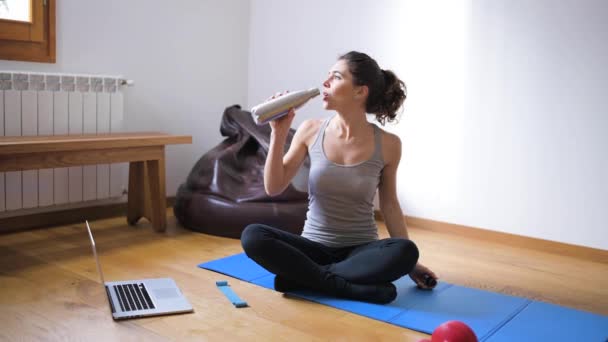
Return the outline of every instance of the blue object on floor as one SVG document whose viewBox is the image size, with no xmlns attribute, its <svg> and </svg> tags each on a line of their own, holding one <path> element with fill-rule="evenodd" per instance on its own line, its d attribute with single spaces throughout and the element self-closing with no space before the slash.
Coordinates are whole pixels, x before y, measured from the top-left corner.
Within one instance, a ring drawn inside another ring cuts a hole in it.
<svg viewBox="0 0 608 342">
<path fill-rule="evenodd" d="M 433 291 L 419 290 L 410 278 L 406 276 L 394 282 L 398 290 L 398 295 L 395 301 L 385 305 L 375 304 L 331 297 L 309 291 L 294 291 L 285 295 L 298 297 L 403 327 L 431 334 L 436 327 L 448 320 L 459 320 L 470 326 L 480 341 L 498 342 L 503 341 L 569 341 L 577 340 L 605 342 L 608 335 L 608 317 L 539 302 L 532 302 L 527 299 L 439 282 Z M 203 263 L 198 266 L 243 280 L 270 289 L 274 289 L 274 276 L 242 253 L 228 257 Z"/>
<path fill-rule="evenodd" d="M 216 281 L 216 285 L 231 302 L 236 308 L 241 308 L 246 307 L 248 306 L 246 302 L 244 301 L 232 290 L 227 281 Z"/>
</svg>

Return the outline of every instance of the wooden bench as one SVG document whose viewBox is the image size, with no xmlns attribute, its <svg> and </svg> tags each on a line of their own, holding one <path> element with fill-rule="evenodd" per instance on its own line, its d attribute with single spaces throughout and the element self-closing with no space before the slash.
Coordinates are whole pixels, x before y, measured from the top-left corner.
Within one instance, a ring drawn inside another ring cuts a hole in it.
<svg viewBox="0 0 608 342">
<path fill-rule="evenodd" d="M 34 169 L 57 168 L 84 165 L 129 162 L 128 200 L 127 207 L 127 222 L 133 226 L 140 218 L 144 217 L 148 219 L 156 231 L 163 232 L 166 227 L 165 153 L 165 146 L 171 144 L 192 144 L 192 136 L 171 135 L 160 133 L 139 133 L 129 133 L 93 135 L 4 137 L 0 137 L 0 172 L 29 170 Z"/>
</svg>

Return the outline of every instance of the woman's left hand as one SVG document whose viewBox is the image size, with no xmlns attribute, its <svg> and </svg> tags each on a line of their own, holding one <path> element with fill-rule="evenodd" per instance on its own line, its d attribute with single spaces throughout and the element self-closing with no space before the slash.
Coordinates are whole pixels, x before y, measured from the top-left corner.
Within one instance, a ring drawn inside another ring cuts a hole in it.
<svg viewBox="0 0 608 342">
<path fill-rule="evenodd" d="M 428 268 L 418 262 L 414 268 L 409 274 L 410 278 L 416 283 L 419 288 L 424 289 L 431 289 L 435 286 L 430 286 L 426 284 L 426 277 L 430 277 L 436 280 L 438 279 L 438 276 Z"/>
</svg>

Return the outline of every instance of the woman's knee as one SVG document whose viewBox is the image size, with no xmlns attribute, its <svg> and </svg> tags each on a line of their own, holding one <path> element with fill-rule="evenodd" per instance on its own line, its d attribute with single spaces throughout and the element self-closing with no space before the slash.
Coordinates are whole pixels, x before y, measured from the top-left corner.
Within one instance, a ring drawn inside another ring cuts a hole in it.
<svg viewBox="0 0 608 342">
<path fill-rule="evenodd" d="M 402 272 L 405 274 L 409 273 L 415 266 L 417 264 L 419 257 L 419 252 L 418 248 L 414 242 L 408 239 L 398 239 L 398 249 L 397 247 L 398 259 L 401 260 L 400 264 L 403 268 Z"/>
<path fill-rule="evenodd" d="M 241 236 L 241 243 L 244 250 L 247 253 L 256 249 L 260 244 L 265 233 L 265 227 L 260 224 L 250 224 L 242 231 Z"/>
<path fill-rule="evenodd" d="M 279 236 L 277 234 L 277 229 L 263 224 L 250 224 L 242 231 L 241 236 L 241 243 L 245 252 L 263 251 L 269 248 Z"/>
<path fill-rule="evenodd" d="M 419 257 L 419 251 L 417 246 L 413 241 L 408 239 L 404 239 L 402 243 L 402 252 L 405 256 L 410 258 L 413 260 L 417 261 Z"/>
</svg>

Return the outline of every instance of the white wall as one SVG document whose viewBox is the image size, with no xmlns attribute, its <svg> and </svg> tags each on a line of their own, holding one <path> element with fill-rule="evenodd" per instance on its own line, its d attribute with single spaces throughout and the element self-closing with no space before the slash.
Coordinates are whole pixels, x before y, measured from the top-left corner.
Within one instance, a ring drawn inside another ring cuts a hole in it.
<svg viewBox="0 0 608 342">
<path fill-rule="evenodd" d="M 608 249 L 608 102 L 606 95 L 608 88 L 608 2 L 601 0 L 567 1 L 535 0 L 517 0 L 503 3 L 476 1 L 472 13 L 469 56 L 470 68 L 465 109 L 463 163 L 465 167 L 458 196 L 462 203 L 458 211 L 453 210 L 445 218 L 482 227 L 604 249 Z"/>
<path fill-rule="evenodd" d="M 111 1 L 75 0 L 57 3 L 57 64 L 46 64 L 0 61 L 0 70 L 16 70 L 121 75 L 135 80 L 136 86 L 126 90 L 125 111 L 129 130 L 162 130 L 173 134 L 193 134 L 194 145 L 168 148 L 167 189 L 170 196 L 185 178 L 196 159 L 220 141 L 219 126 L 222 110 L 230 104 L 255 104 L 277 91 L 318 86 L 339 54 L 352 50 L 362 50 L 376 58 L 382 67 L 394 70 L 407 82 L 409 93 L 402 122 L 388 129 L 400 135 L 405 146 L 398 181 L 399 200 L 408 215 L 599 248 L 608 249 L 608 107 L 604 94 L 608 88 L 608 47 L 608 2 L 603 0 L 457 1 L 376 0 L 294 1 L 269 0 L 179 1 L 179 6 L 157 1 Z M 294 127 L 306 118 L 327 116 L 318 98 L 298 112 Z"/>
<path fill-rule="evenodd" d="M 399 134 L 404 144 L 402 163 L 398 175 L 398 196 L 406 214 L 425 218 L 604 249 L 608 249 L 608 178 L 608 109 L 602 93 L 608 90 L 607 58 L 608 20 L 607 2 L 599 0 L 553 2 L 549 0 L 488 2 L 472 0 L 423 2 L 413 0 L 351 1 L 307 1 L 255 0 L 251 6 L 248 105 L 253 105 L 277 91 L 318 86 L 339 54 L 352 50 L 362 50 L 375 57 L 382 67 L 394 70 L 408 84 L 409 93 L 401 123 L 388 129 Z M 307 118 L 328 116 L 317 99 L 298 112 L 294 127 Z"/>
<path fill-rule="evenodd" d="M 18 70 L 91 74 L 122 75 L 135 81 L 135 87 L 125 89 L 125 117 L 127 129 L 159 131 L 193 136 L 193 145 L 175 145 L 167 149 L 167 195 L 173 195 L 178 185 L 183 182 L 194 163 L 200 156 L 222 140 L 219 130 L 221 115 L 226 106 L 245 103 L 247 92 L 247 67 L 249 12 L 249 2 L 238 0 L 180 0 L 178 5 L 166 1 L 122 0 L 70 0 L 57 2 L 57 64 L 0 61 L 0 70 Z"/>
</svg>

